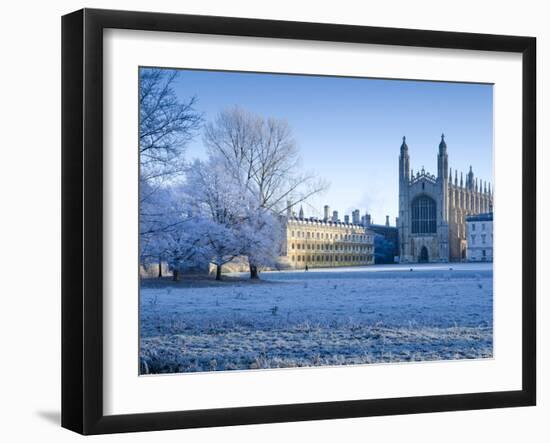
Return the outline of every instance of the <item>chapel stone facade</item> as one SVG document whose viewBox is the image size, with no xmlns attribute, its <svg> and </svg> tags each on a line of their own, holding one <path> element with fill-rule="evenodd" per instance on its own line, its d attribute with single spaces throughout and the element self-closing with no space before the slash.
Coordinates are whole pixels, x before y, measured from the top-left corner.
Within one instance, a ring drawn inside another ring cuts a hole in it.
<svg viewBox="0 0 550 443">
<path fill-rule="evenodd" d="M 431 174 L 422 169 L 415 174 L 410 167 L 409 150 L 404 136 L 400 150 L 399 163 L 399 214 L 397 223 L 399 235 L 400 261 L 404 263 L 466 261 L 467 242 L 465 216 L 493 212 L 493 194 L 490 184 L 475 178 L 471 165 L 465 181 L 461 172 L 459 181 L 457 170 L 454 171 L 454 179 L 448 164 L 447 144 L 442 134 L 437 157 L 438 170 L 436 175 Z"/>
</svg>

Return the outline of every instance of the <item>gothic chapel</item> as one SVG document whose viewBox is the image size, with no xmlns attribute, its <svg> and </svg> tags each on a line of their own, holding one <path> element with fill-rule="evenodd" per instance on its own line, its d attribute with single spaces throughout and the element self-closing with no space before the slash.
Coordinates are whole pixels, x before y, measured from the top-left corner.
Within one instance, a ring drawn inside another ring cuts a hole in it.
<svg viewBox="0 0 550 443">
<path fill-rule="evenodd" d="M 423 168 L 415 174 L 410 168 L 410 159 L 405 137 L 400 148 L 399 165 L 399 209 L 398 224 L 400 251 L 400 259 L 401 263 L 461 261 L 465 259 L 467 243 L 465 228 L 465 216 L 493 212 L 493 196 L 490 183 L 475 180 L 471 165 L 465 183 L 461 172 L 459 182 L 456 170 L 453 181 L 452 172 L 448 166 L 447 144 L 442 134 L 437 159 L 438 168 L 436 176 L 426 172 Z"/>
</svg>

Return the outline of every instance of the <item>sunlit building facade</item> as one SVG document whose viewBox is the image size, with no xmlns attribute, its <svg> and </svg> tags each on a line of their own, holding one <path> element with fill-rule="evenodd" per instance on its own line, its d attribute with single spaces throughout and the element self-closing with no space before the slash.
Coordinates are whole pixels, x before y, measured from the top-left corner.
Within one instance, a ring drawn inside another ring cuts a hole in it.
<svg viewBox="0 0 550 443">
<path fill-rule="evenodd" d="M 325 205 L 325 217 L 321 219 L 313 217 L 306 218 L 301 208 L 298 216 L 288 213 L 285 222 L 285 236 L 282 253 L 282 261 L 291 268 L 307 268 L 354 266 L 361 266 L 374 264 L 374 233 L 359 222 L 359 211 L 354 211 L 352 221 L 346 215 L 345 221 L 339 220 L 336 210 L 329 217 L 329 208 Z"/>
</svg>

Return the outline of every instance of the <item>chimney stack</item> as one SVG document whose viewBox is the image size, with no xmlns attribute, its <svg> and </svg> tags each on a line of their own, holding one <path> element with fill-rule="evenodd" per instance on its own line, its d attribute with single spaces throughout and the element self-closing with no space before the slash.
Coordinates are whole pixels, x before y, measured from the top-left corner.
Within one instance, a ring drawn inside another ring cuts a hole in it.
<svg viewBox="0 0 550 443">
<path fill-rule="evenodd" d="M 347 224 L 349 224 L 349 215 L 345 215 L 344 218 L 344 222 Z"/>
<path fill-rule="evenodd" d="M 324 207 L 324 222 L 329 221 L 330 206 L 326 205 Z"/>
<path fill-rule="evenodd" d="M 389 217 L 389 215 L 386 215 L 386 221 L 385 225 L 388 227 L 390 226 Z"/>
<path fill-rule="evenodd" d="M 332 220 L 334 222 L 338 222 L 338 211 L 333 211 Z"/>
<path fill-rule="evenodd" d="M 357 209 L 352 212 L 352 220 L 353 224 L 360 224 L 360 211 Z"/>
</svg>

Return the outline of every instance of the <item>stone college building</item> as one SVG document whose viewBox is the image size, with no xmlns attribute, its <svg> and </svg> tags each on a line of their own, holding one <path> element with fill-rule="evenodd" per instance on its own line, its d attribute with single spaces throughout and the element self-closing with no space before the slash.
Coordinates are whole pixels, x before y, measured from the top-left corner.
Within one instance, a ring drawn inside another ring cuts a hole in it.
<svg viewBox="0 0 550 443">
<path fill-rule="evenodd" d="M 301 207 L 298 216 L 288 211 L 285 222 L 285 234 L 282 249 L 281 264 L 293 268 L 337 267 L 369 265 L 374 264 L 374 233 L 364 226 L 360 218 L 359 210 L 353 211 L 351 221 L 346 214 L 343 221 L 339 219 L 338 210 L 330 214 L 330 209 L 327 204 L 324 208 L 324 217 L 320 219 L 315 217 L 305 217 L 303 209 Z"/>
<path fill-rule="evenodd" d="M 438 168 L 436 177 L 423 169 L 414 174 L 410 166 L 409 150 L 404 136 L 400 150 L 399 163 L 399 212 L 397 225 L 399 234 L 400 259 L 401 263 L 462 261 L 466 259 L 467 242 L 465 218 L 468 216 L 493 212 L 493 197 L 490 184 L 475 178 L 471 166 L 464 183 L 462 172 L 459 179 L 456 169 L 453 176 L 448 164 L 447 144 L 442 134 L 437 159 Z"/>
</svg>

